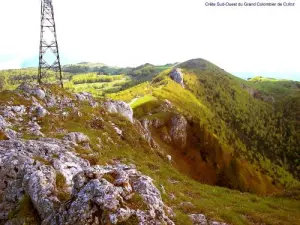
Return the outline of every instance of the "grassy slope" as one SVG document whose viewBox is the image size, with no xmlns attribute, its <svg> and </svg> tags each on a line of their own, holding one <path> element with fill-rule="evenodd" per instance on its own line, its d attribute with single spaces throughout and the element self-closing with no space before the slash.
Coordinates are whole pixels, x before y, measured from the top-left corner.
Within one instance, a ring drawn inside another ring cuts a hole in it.
<svg viewBox="0 0 300 225">
<path fill-rule="evenodd" d="M 288 199 L 280 197 L 263 197 L 219 187 L 214 187 L 202 184 L 184 175 L 177 170 L 163 157 L 154 152 L 143 139 L 133 125 L 125 119 L 116 114 L 108 114 L 100 108 L 93 109 L 86 104 L 81 104 L 78 109 L 84 114 L 81 118 L 70 112 L 70 117 L 63 119 L 59 116 L 51 115 L 39 121 L 43 129 L 42 131 L 49 137 L 61 138 L 61 134 L 57 132 L 64 129 L 69 132 L 74 131 L 82 132 L 90 136 L 92 150 L 91 152 L 81 149 L 77 150 L 80 155 L 88 160 L 93 164 L 104 164 L 113 160 L 119 160 L 125 163 L 132 163 L 136 164 L 139 170 L 153 178 L 156 186 L 163 185 L 167 194 L 162 194 L 163 199 L 169 206 L 173 207 L 176 213 L 174 220 L 176 224 L 183 224 L 187 225 L 191 223 L 187 215 L 189 213 L 205 213 L 209 218 L 234 224 L 299 224 L 300 220 L 300 202 L 292 199 Z M 16 105 L 25 101 L 11 92 L 5 92 L 5 94 L 1 93 L 0 104 L 3 105 L 7 101 L 14 99 Z M 108 121 L 112 121 L 114 123 L 124 131 L 124 139 L 118 137 Z M 52 87 L 52 92 L 57 94 L 66 95 L 70 95 L 56 88 Z M 21 207 L 19 216 L 32 216 L 31 212 L 27 213 Z M 183 202 L 191 202 L 195 207 L 183 206 L 179 205 Z M 103 148 L 97 147 L 99 137 L 103 140 Z M 171 193 L 175 195 L 175 199 L 169 198 Z M 97 119 L 99 117 L 103 118 L 104 122 Z M 177 181 L 174 185 L 170 180 Z M 68 110 L 72 112 L 72 108 Z"/>
<path fill-rule="evenodd" d="M 262 91 L 268 93 L 272 95 L 278 99 L 283 98 L 289 96 L 294 96 L 299 97 L 300 95 L 300 82 L 288 80 L 281 80 L 270 78 L 259 77 L 255 77 L 250 79 L 249 78 L 248 82 L 253 84 L 253 86 Z"/>
<path fill-rule="evenodd" d="M 255 189 L 256 192 L 264 192 L 272 189 L 273 184 L 280 183 L 286 186 L 293 186 L 298 182 L 287 172 L 282 168 L 289 169 L 298 158 L 292 156 L 298 156 L 297 145 L 292 141 L 300 141 L 294 133 L 289 144 L 292 148 L 289 152 L 291 161 L 287 163 L 286 156 L 282 158 L 282 145 L 283 134 L 276 131 L 276 123 L 280 115 L 274 114 L 274 109 L 271 104 L 252 97 L 242 88 L 242 84 L 249 85 L 247 81 L 235 77 L 227 73 L 223 70 L 208 62 L 203 60 L 192 60 L 177 66 L 183 69 L 186 89 L 182 89 L 179 85 L 169 79 L 168 76 L 169 70 L 164 71 L 150 83 L 145 83 L 122 92 L 110 95 L 110 97 L 124 100 L 128 102 L 137 97 L 146 96 L 136 102 L 144 101 L 144 105 L 139 107 L 135 107 L 135 113 L 140 118 L 150 112 L 144 108 L 151 108 L 151 105 L 155 105 L 154 100 L 146 101 L 151 95 L 160 100 L 167 99 L 176 105 L 177 110 L 192 120 L 199 120 L 201 125 L 207 127 L 210 132 L 214 134 L 227 152 L 232 152 L 231 147 L 234 149 L 234 155 L 241 156 L 248 161 L 240 160 L 239 162 L 244 164 L 242 168 L 240 180 L 247 186 L 261 186 L 261 190 Z M 250 184 L 255 177 L 258 177 L 260 185 L 255 184 Z M 277 166 L 269 160 L 277 161 Z M 258 167 L 261 172 L 257 173 Z"/>
</svg>

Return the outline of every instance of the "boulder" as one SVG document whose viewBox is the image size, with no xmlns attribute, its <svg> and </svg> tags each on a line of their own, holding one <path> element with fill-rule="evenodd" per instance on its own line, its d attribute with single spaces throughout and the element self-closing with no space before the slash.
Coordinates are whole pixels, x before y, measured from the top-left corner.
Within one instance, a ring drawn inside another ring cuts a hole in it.
<svg viewBox="0 0 300 225">
<path fill-rule="evenodd" d="M 174 69 L 173 69 L 169 75 L 171 79 L 178 83 L 179 84 L 183 87 L 184 87 L 184 82 L 183 80 L 184 76 L 182 72 L 181 73 L 181 69 L 177 68 L 176 68 Z"/>
<path fill-rule="evenodd" d="M 201 214 L 190 214 L 189 216 L 193 224 L 194 225 L 208 225 L 208 222 L 205 215 Z"/>
<path fill-rule="evenodd" d="M 103 106 L 108 112 L 113 113 L 118 113 L 125 117 L 126 118 L 131 122 L 133 122 L 133 111 L 129 104 L 126 103 L 122 101 L 115 101 L 111 100 L 103 103 Z"/>
<path fill-rule="evenodd" d="M 190 214 L 189 217 L 191 220 L 193 224 L 194 225 L 227 225 L 226 223 L 214 221 L 207 219 L 205 215 L 201 214 Z"/>
<path fill-rule="evenodd" d="M 25 83 L 22 84 L 16 89 L 23 92 L 26 94 L 33 95 L 42 100 L 43 99 L 46 97 L 46 94 L 44 90 L 43 90 L 37 85 Z"/>
<path fill-rule="evenodd" d="M 92 95 L 91 93 L 85 92 L 79 92 L 81 93 L 76 93 L 75 96 L 76 97 L 78 101 L 88 101 L 91 107 L 92 106 L 94 108 L 98 107 L 99 105 L 95 100 Z"/>
<path fill-rule="evenodd" d="M 44 117 L 49 113 L 43 106 L 39 105 L 39 107 L 38 105 L 36 109 L 37 117 L 43 118 L 41 117 Z"/>
<path fill-rule="evenodd" d="M 34 207 L 38 212 L 43 225 L 75 224 L 79 225 L 100 224 L 115 224 L 125 222 L 133 217 L 140 224 L 162 224 L 173 225 L 174 223 L 167 215 L 172 214 L 172 210 L 163 203 L 160 192 L 154 185 L 151 178 L 140 173 L 134 165 L 125 165 L 117 163 L 113 165 L 101 166 L 92 166 L 85 160 L 77 156 L 74 149 L 69 145 L 71 141 L 62 141 L 57 139 L 43 138 L 39 140 L 9 140 L 0 142 L 0 193 L 3 193 L 3 198 L 0 205 L 1 212 L 0 219 L 1 224 L 9 224 L 14 222 L 8 216 L 9 212 L 17 208 L 20 201 L 25 195 L 29 197 Z M 65 202 L 59 200 L 56 182 L 58 172 L 62 174 L 65 178 L 71 198 Z M 132 207 L 132 201 L 140 201 L 133 205 Z M 136 198 L 133 196 L 140 196 Z"/>
<path fill-rule="evenodd" d="M 19 114 L 20 115 L 24 115 L 22 114 L 26 113 L 26 107 L 23 105 L 19 105 L 21 106 L 13 106 L 11 107 L 13 112 Z"/>
<path fill-rule="evenodd" d="M 3 128 L 9 127 L 12 125 L 8 122 L 0 115 L 0 128 L 5 129 Z"/>
<path fill-rule="evenodd" d="M 167 155 L 166 157 L 169 162 L 173 161 L 172 160 L 172 156 L 171 155 Z"/>
<path fill-rule="evenodd" d="M 82 101 L 88 101 L 92 99 L 93 99 L 93 97 L 91 93 L 85 92 L 79 92 L 81 93 L 76 93 L 75 96 L 77 99 L 77 100 Z"/>
<path fill-rule="evenodd" d="M 76 144 L 85 144 L 90 142 L 90 141 L 89 137 L 82 133 L 78 132 L 72 132 L 65 135 L 63 139 L 69 141 L 70 141 Z"/>
<path fill-rule="evenodd" d="M 31 134 L 35 135 L 36 136 L 44 137 L 44 135 L 41 131 L 42 128 L 41 128 L 37 122 L 33 120 L 34 121 L 29 121 L 27 131 Z"/>
</svg>

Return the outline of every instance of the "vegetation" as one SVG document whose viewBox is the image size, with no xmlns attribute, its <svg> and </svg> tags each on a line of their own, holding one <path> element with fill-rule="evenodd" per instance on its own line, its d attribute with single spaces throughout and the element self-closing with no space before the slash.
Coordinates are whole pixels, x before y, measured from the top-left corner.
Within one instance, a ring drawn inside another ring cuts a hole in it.
<svg viewBox="0 0 300 225">
<path fill-rule="evenodd" d="M 91 141 L 91 150 L 77 149 L 77 153 L 88 160 L 94 165 L 99 164 L 104 165 L 112 160 L 135 164 L 140 171 L 152 177 L 156 186 L 162 185 L 166 191 L 162 196 L 167 205 L 173 208 L 176 214 L 174 220 L 176 224 L 191 224 L 188 213 L 203 213 L 212 219 L 238 225 L 259 224 L 299 224 L 300 216 L 299 188 L 300 152 L 299 146 L 300 120 L 300 99 L 298 83 L 290 81 L 276 81 L 271 79 L 257 78 L 246 81 L 235 77 L 205 60 L 189 60 L 176 66 L 183 69 L 185 88 L 171 80 L 168 75 L 173 65 L 168 65 L 160 70 L 153 70 L 153 65 L 147 64 L 135 69 L 126 69 L 126 74 L 120 70 L 115 74 L 96 71 L 105 68 L 104 66 L 86 71 L 89 75 L 76 71 L 65 77 L 65 85 L 72 91 L 90 91 L 96 96 L 123 100 L 131 104 L 136 118 L 163 121 L 163 126 L 156 128 L 150 128 L 151 135 L 161 148 L 154 151 L 141 135 L 138 127 L 117 114 L 109 114 L 101 108 L 92 108 L 86 104 L 79 105 L 80 117 L 70 108 L 68 117 L 63 119 L 57 115 L 50 115 L 40 120 L 44 135 L 48 137 L 60 138 L 58 130 L 76 131 L 88 135 Z M 184 115 L 188 122 L 188 138 L 186 148 L 180 149 L 172 142 L 168 145 L 161 140 L 161 135 L 170 133 L 170 118 L 178 114 Z M 56 184 L 62 194 L 59 199 L 66 200 L 69 196 L 64 196 L 65 180 L 62 174 L 57 174 Z M 7 91 L 0 94 L 0 104 L 11 99 L 18 104 L 24 101 Z M 276 102 L 264 101 L 251 95 L 246 87 L 259 91 L 260 96 L 273 96 Z M 50 90 L 60 95 L 70 95 L 69 92 L 50 86 Z M 111 126 L 110 121 L 123 131 L 123 138 L 119 137 Z M 159 110 L 168 99 L 173 106 L 172 110 Z M 5 71 L 8 87 L 13 87 L 9 72 Z M 94 80 L 99 77 L 112 77 L 112 81 Z M 136 195 L 131 204 L 141 204 L 140 200 Z M 165 154 L 169 154 L 173 157 L 170 164 L 166 159 Z M 189 207 L 182 202 L 189 202 L 193 205 Z M 132 218 L 132 224 L 136 224 L 136 218 Z M 80 83 L 73 83 L 77 79 Z M 105 176 L 109 180 L 114 178 Z"/>
<path fill-rule="evenodd" d="M 99 75 L 95 73 L 90 73 L 86 74 L 76 75 L 72 77 L 72 82 L 75 84 L 89 83 L 106 82 L 111 82 L 116 80 L 120 80 L 124 77 L 121 75 L 115 76 Z"/>
<path fill-rule="evenodd" d="M 70 197 L 70 195 L 68 191 L 68 186 L 66 182 L 66 179 L 63 174 L 58 171 L 56 171 L 56 181 L 57 195 L 59 200 L 61 201 L 65 201 L 69 199 Z"/>
<path fill-rule="evenodd" d="M 227 73 L 223 70 L 204 60 L 190 60 L 192 61 L 177 65 L 183 70 L 186 89 L 182 88 L 168 77 L 170 70 L 164 71 L 150 83 L 144 83 L 121 92 L 109 95 L 109 97 L 130 102 L 134 100 L 132 104 L 137 117 L 140 118 L 148 114 L 150 110 L 144 110 L 156 104 L 152 97 L 157 98 L 157 105 L 162 100 L 167 99 L 171 101 L 179 112 L 195 124 L 199 123 L 202 130 L 216 137 L 215 144 L 212 149 L 221 148 L 221 152 L 232 154 L 234 158 L 240 158 L 234 164 L 228 163 L 224 168 L 227 179 L 231 173 L 233 180 L 224 182 L 220 180 L 217 184 L 228 186 L 232 185 L 234 180 L 240 181 L 233 186 L 249 191 L 245 182 L 253 181 L 253 177 L 258 177 L 261 181 L 260 190 L 254 190 L 262 193 L 268 190 L 272 190 L 269 180 L 278 188 L 279 183 L 286 187 L 296 185 L 297 181 L 286 170 L 290 171 L 295 176 L 299 176 L 299 167 L 300 147 L 299 130 L 299 115 L 297 109 L 300 96 L 296 97 L 291 101 L 289 96 L 285 96 L 284 101 L 278 98 L 274 104 L 253 97 L 242 87 L 249 86 L 256 88 L 254 84 L 235 77 Z M 241 167 L 232 167 L 233 164 L 244 165 L 240 173 L 241 177 L 237 179 L 232 168 L 236 169 Z M 254 171 L 259 169 L 263 175 L 251 175 L 247 170 Z M 219 170 L 219 177 L 224 176 L 224 171 Z M 197 151 L 205 152 L 204 148 L 200 146 Z M 209 136 L 201 140 L 209 140 Z M 250 164 L 255 165 L 252 169 Z M 263 183 L 268 184 L 264 187 Z M 268 176 L 272 177 L 271 181 Z"/>
<path fill-rule="evenodd" d="M 38 213 L 35 209 L 28 195 L 24 195 L 20 201 L 19 203 L 19 207 L 11 211 L 8 216 L 10 220 L 11 219 L 14 219 L 16 223 L 23 224 L 29 224 L 36 225 L 41 224 L 41 222 Z"/>
</svg>

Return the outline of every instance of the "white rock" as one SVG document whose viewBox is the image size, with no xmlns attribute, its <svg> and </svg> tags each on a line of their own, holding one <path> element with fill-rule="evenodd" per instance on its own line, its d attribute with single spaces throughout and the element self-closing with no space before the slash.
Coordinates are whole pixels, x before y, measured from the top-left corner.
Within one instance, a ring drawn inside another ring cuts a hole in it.
<svg viewBox="0 0 300 225">
<path fill-rule="evenodd" d="M 4 128 L 9 127 L 12 125 L 8 122 L 0 115 L 0 128 Z"/>
<path fill-rule="evenodd" d="M 181 69 L 177 68 L 176 68 L 172 70 L 170 74 L 170 78 L 179 84 L 183 87 L 184 87 L 183 76 L 184 78 L 182 71 L 181 73 Z"/>
<path fill-rule="evenodd" d="M 167 155 L 166 158 L 167 158 L 170 163 L 172 159 L 172 156 L 171 155 Z"/>
<path fill-rule="evenodd" d="M 103 103 L 104 109 L 105 107 L 107 111 L 111 113 L 118 113 L 125 117 L 131 122 L 133 122 L 133 111 L 129 104 L 126 103 L 122 101 L 112 101 L 113 100 Z"/>
</svg>

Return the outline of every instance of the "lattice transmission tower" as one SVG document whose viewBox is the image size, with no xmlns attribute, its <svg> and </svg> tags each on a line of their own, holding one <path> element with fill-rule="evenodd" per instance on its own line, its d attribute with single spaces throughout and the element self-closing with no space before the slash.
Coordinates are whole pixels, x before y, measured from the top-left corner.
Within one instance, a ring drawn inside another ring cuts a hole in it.
<svg viewBox="0 0 300 225">
<path fill-rule="evenodd" d="M 62 74 L 61 66 L 60 61 L 59 51 L 56 32 L 56 27 L 54 17 L 54 13 L 52 0 L 41 0 L 41 23 L 40 40 L 39 61 L 38 78 L 38 82 L 42 84 L 42 78 L 46 76 L 48 72 L 52 70 L 56 72 L 56 76 L 58 76 L 60 81 L 61 86 L 63 87 Z"/>
</svg>

